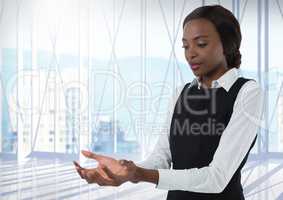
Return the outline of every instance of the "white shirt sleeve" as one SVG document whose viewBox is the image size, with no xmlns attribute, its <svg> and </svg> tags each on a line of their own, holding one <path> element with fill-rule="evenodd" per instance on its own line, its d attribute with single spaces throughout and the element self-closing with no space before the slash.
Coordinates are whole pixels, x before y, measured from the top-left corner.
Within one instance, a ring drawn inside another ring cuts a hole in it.
<svg viewBox="0 0 283 200">
<path fill-rule="evenodd" d="M 164 133 L 161 134 L 158 139 L 153 151 L 150 154 L 145 160 L 136 163 L 137 166 L 148 169 L 169 169 L 171 166 L 171 154 L 169 144 L 169 140 L 170 126 L 173 113 L 176 102 L 184 86 L 181 86 L 176 89 L 171 102 L 169 104 L 168 111 L 169 111 L 166 118 L 165 127 Z"/>
<path fill-rule="evenodd" d="M 240 165 L 256 136 L 258 129 L 261 124 L 261 118 L 263 107 L 263 95 L 259 85 L 254 81 L 248 81 L 240 90 L 234 104 L 233 111 L 229 122 L 222 134 L 219 144 L 212 161 L 208 166 L 201 168 L 196 168 L 180 170 L 158 169 L 159 175 L 159 181 L 156 188 L 170 190 L 180 190 L 205 193 L 219 193 L 223 191 Z"/>
</svg>

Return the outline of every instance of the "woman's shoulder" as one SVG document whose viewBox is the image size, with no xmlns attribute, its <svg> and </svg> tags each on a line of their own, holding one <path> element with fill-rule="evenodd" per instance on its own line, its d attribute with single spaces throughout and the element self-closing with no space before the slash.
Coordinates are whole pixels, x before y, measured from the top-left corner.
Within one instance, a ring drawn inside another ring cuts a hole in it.
<svg viewBox="0 0 283 200">
<path fill-rule="evenodd" d="M 249 101 L 252 99 L 256 101 L 257 101 L 263 98 L 263 90 L 259 82 L 254 79 L 248 79 L 246 83 L 242 86 L 239 92 L 237 99 L 239 99 L 244 102 Z"/>
<path fill-rule="evenodd" d="M 244 79 L 246 79 L 246 83 L 244 84 L 242 89 L 245 90 L 253 89 L 254 90 L 261 90 L 261 86 L 257 80 L 252 78 L 247 78 L 241 77 Z"/>
</svg>

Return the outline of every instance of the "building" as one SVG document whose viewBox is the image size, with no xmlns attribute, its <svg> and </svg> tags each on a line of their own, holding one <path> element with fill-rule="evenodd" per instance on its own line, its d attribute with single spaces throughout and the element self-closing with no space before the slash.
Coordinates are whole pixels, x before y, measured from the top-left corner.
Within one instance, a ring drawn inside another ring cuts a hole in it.
<svg viewBox="0 0 283 200">
<path fill-rule="evenodd" d="M 95 128 L 92 132 L 92 150 L 96 152 L 111 153 L 135 153 L 139 152 L 139 146 L 137 142 L 136 141 L 132 141 L 126 140 L 125 133 L 122 128 L 119 122 L 120 121 L 115 121 L 108 119 L 104 119 L 102 120 L 98 120 L 97 124 L 97 128 Z M 115 152 L 115 142 L 117 146 L 117 152 Z M 114 137 L 115 133 L 117 137 Z"/>
<path fill-rule="evenodd" d="M 283 150 L 283 92 L 281 91 L 280 95 L 279 93 L 278 101 L 277 118 L 278 131 L 279 145 L 279 151 L 282 152 Z"/>
<path fill-rule="evenodd" d="M 78 142 L 80 130 L 80 89 L 78 88 L 68 88 L 65 95 L 66 109 L 65 121 L 66 123 L 66 130 L 65 141 L 66 139 L 65 148 L 65 152 L 68 153 L 75 153 L 79 152 L 79 144 Z"/>
</svg>

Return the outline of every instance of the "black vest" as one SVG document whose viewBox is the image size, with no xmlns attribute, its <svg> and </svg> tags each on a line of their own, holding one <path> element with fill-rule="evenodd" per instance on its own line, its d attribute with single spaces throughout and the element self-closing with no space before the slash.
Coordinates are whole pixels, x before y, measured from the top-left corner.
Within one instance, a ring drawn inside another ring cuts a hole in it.
<svg viewBox="0 0 283 200">
<path fill-rule="evenodd" d="M 176 103 L 171 123 L 170 132 L 170 148 L 172 159 L 173 169 L 180 169 L 201 168 L 209 165 L 212 160 L 219 143 L 223 131 L 226 127 L 230 119 L 232 113 L 235 100 L 240 89 L 249 79 L 242 78 L 238 78 L 228 92 L 223 88 L 202 88 L 198 89 L 197 85 L 186 84 L 179 97 Z M 177 190 L 168 192 L 167 200 L 245 200 L 241 183 L 241 170 L 244 164 L 246 163 L 249 152 L 248 152 L 227 186 L 220 194 L 200 193 Z M 255 137 L 249 151 L 250 151 L 254 144 L 256 139 Z"/>
</svg>

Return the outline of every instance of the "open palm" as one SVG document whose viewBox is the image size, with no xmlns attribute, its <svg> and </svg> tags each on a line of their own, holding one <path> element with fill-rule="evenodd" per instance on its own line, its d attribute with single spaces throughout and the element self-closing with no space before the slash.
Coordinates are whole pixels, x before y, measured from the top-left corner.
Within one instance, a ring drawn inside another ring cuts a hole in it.
<svg viewBox="0 0 283 200">
<path fill-rule="evenodd" d="M 112 173 L 116 175 L 123 176 L 127 175 L 127 166 L 123 165 L 123 163 L 119 162 L 120 161 L 113 158 L 106 156 L 97 154 L 87 151 L 82 151 L 82 154 L 87 157 L 91 159 L 93 159 L 97 161 L 99 165 L 98 166 L 98 167 L 102 167 L 106 166 Z"/>
<path fill-rule="evenodd" d="M 88 169 L 80 168 L 82 169 L 77 169 L 80 174 L 87 174 L 82 177 L 88 181 L 86 182 L 93 183 L 97 183 L 100 185 L 114 185 L 118 186 L 127 181 L 130 181 L 135 182 L 134 175 L 136 171 L 136 165 L 131 161 L 121 160 L 117 160 L 113 158 L 106 156 L 97 154 L 87 151 L 82 151 L 82 154 L 88 158 L 96 160 L 98 163 L 98 167 L 93 169 Z"/>
</svg>

